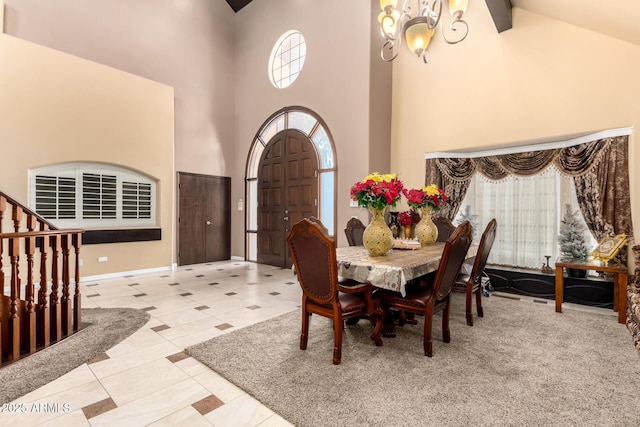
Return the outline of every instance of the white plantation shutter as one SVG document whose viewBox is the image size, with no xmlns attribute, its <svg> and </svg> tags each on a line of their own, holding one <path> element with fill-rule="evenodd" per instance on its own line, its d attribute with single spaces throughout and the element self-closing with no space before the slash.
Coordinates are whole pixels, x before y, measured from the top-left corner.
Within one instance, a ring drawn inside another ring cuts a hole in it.
<svg viewBox="0 0 640 427">
<path fill-rule="evenodd" d="M 151 188 L 150 184 L 134 182 L 128 182 L 126 181 L 122 183 L 122 212 L 123 218 L 151 218 Z"/>
<path fill-rule="evenodd" d="M 115 219 L 117 207 L 117 179 L 115 175 L 106 175 L 91 173 L 83 173 L 82 184 L 83 218 L 88 219 Z"/>
<path fill-rule="evenodd" d="M 76 192 L 75 185 L 75 178 L 52 176 L 37 175 L 35 180 L 36 204 L 36 212 L 48 219 L 74 219 L 76 216 L 76 211 L 75 196 Z"/>
<path fill-rule="evenodd" d="M 128 226 L 156 226 L 155 217 L 156 191 L 157 185 L 155 181 L 135 171 L 115 166 L 95 163 L 74 163 L 55 165 L 31 171 L 30 190 L 30 203 L 38 214 L 51 221 L 58 227 L 73 227 L 92 228 Z"/>
</svg>

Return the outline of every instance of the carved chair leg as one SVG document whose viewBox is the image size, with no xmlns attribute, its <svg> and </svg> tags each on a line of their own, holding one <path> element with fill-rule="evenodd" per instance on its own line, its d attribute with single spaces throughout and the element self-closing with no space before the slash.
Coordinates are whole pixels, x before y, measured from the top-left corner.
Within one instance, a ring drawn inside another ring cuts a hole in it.
<svg viewBox="0 0 640 427">
<path fill-rule="evenodd" d="M 442 322 L 443 336 L 443 340 L 445 343 L 449 343 L 450 341 L 449 315 L 450 309 L 450 300 L 451 302 L 450 296 L 447 296 L 447 300 L 444 310 L 443 308 Z"/>
<path fill-rule="evenodd" d="M 433 305 L 428 306 L 425 314 L 424 325 L 424 344 L 423 342 L 425 356 L 432 357 L 432 333 L 433 311 Z"/>
<path fill-rule="evenodd" d="M 302 350 L 306 350 L 307 346 L 309 325 L 311 313 L 309 313 L 305 310 L 303 308 L 302 313 L 302 329 L 300 339 L 300 349 Z"/>
<path fill-rule="evenodd" d="M 482 297 L 482 289 L 483 288 L 479 287 L 476 293 L 476 302 L 477 312 L 479 317 L 483 317 Z"/>
<path fill-rule="evenodd" d="M 334 320 L 334 338 L 333 361 L 333 365 L 337 365 L 341 363 L 342 334 L 342 327 L 343 323 L 339 318 Z"/>
<path fill-rule="evenodd" d="M 472 284 L 467 283 L 466 294 L 466 321 L 469 326 L 473 326 L 472 302 L 473 294 L 473 288 Z"/>
</svg>

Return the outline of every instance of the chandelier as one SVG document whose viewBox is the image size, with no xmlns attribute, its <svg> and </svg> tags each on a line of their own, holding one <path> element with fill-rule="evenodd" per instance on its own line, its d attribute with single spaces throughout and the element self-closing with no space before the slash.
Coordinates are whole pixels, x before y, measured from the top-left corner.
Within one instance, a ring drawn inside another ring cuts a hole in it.
<svg viewBox="0 0 640 427">
<path fill-rule="evenodd" d="M 384 61 L 391 62 L 397 57 L 403 36 L 408 49 L 422 59 L 426 64 L 428 60 L 428 47 L 439 23 L 444 40 L 449 44 L 455 44 L 464 40 L 468 33 L 468 24 L 462 18 L 467 8 L 468 0 L 449 0 L 449 8 L 453 19 L 449 28 L 453 33 L 463 29 L 461 37 L 448 39 L 442 27 L 441 16 L 443 6 L 441 0 L 433 0 L 430 4 L 429 0 L 403 0 L 402 13 L 396 7 L 399 0 L 380 0 L 380 6 L 382 10 L 378 17 L 381 31 L 385 41 L 381 49 L 381 56 Z M 415 2 L 415 12 L 412 6 Z"/>
</svg>

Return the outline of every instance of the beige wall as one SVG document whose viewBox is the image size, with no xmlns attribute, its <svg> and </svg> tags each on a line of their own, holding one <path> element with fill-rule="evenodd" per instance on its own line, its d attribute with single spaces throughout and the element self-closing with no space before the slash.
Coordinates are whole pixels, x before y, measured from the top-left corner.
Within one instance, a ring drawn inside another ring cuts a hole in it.
<svg viewBox="0 0 640 427">
<path fill-rule="evenodd" d="M 162 229 L 163 236 L 160 242 L 84 246 L 81 253 L 83 261 L 82 277 L 122 271 L 169 267 L 172 261 L 174 211 L 173 91 L 171 87 L 9 36 L 0 33 L 0 85 L 2 92 L 0 99 L 0 136 L 1 146 L 0 189 L 11 197 L 26 205 L 28 200 L 28 173 L 30 169 L 61 162 L 78 161 L 94 161 L 120 165 L 140 171 L 156 179 L 159 186 L 159 207 L 158 224 Z M 97 257 L 107 256 L 109 261 L 105 263 L 97 263 Z"/>
<path fill-rule="evenodd" d="M 366 220 L 366 211 L 348 206 L 349 187 L 372 170 L 398 172 L 409 187 L 424 184 L 424 153 L 433 151 L 470 150 L 491 146 L 522 143 L 635 125 L 639 117 L 640 47 L 515 8 L 513 29 L 498 34 L 484 2 L 472 2 L 466 16 L 472 29 L 467 40 L 452 47 L 437 37 L 431 47 L 431 61 L 427 66 L 404 51 L 392 65 L 378 59 L 380 40 L 372 17 L 377 14 L 378 2 L 329 0 L 320 2 L 289 0 L 254 1 L 235 16 L 224 0 L 197 0 L 175 3 L 140 0 L 134 4 L 126 0 L 60 0 L 49 2 L 34 0 L 5 0 L 5 32 L 175 87 L 175 165 L 147 158 L 136 168 L 162 179 L 162 223 L 175 213 L 174 194 L 166 193 L 168 175 L 180 171 L 232 176 L 232 207 L 244 194 L 244 167 L 252 139 L 265 119 L 284 106 L 300 105 L 316 111 L 326 122 L 337 146 L 338 188 L 337 244 L 346 244 L 341 228 L 352 214 Z M 268 82 L 267 65 L 272 46 L 283 32 L 293 28 L 304 32 L 309 51 L 301 77 L 288 89 L 277 90 Z M 116 255 L 124 245 L 126 253 L 148 253 L 164 265 L 176 248 L 142 244 L 102 245 L 110 259 L 122 259 L 122 265 L 111 264 L 112 272 L 138 269 L 128 263 L 131 257 Z M 53 161 L 48 156 L 45 160 L 33 160 L 10 177 L 2 172 L 2 190 L 26 199 L 27 168 Z M 232 211 L 232 255 L 243 256 L 244 212 Z M 30 151 L 54 151 L 48 145 L 70 148 L 65 134 L 48 133 L 46 145 L 30 136 Z M 31 86 L 24 86 L 8 101 L 3 89 L 3 114 L 15 114 L 17 100 L 35 96 Z M 36 87 L 46 90 L 39 96 L 62 96 L 46 83 L 66 73 L 45 73 Z M 112 150 L 104 155 L 118 165 L 129 160 Z M 81 79 L 88 92 L 104 96 L 99 87 Z M 163 95 L 159 105 L 150 101 L 151 115 L 166 105 Z M 71 58 L 64 59 L 83 69 L 96 67 Z M 631 137 L 632 165 L 639 158 Z M 631 187 L 635 189 L 638 176 L 631 167 Z M 65 152 L 65 160 L 87 160 Z M 173 120 L 157 123 L 162 128 L 173 126 Z M 135 78 L 143 86 L 152 85 L 144 79 Z M 18 43 L 9 37 L 2 46 Z M 632 197 L 635 214 L 640 202 Z M 113 136 L 112 128 L 99 137 Z M 8 139 L 4 133 L 2 156 Z M 391 68 L 393 97 L 390 102 Z M 88 132 L 85 125 L 75 132 Z M 392 113 L 391 127 L 386 118 Z M 0 125 L 7 132 L 5 119 Z"/>
<path fill-rule="evenodd" d="M 9 34 L 168 85 L 175 88 L 175 116 L 176 170 L 213 175 L 230 176 L 233 156 L 234 68 L 234 50 L 235 14 L 224 0 L 196 0 L 174 1 L 152 0 L 5 0 L 5 32 Z"/>
<path fill-rule="evenodd" d="M 171 131 L 153 144 L 152 154 L 139 163 L 136 157 L 137 170 L 172 180 L 160 182 L 161 196 L 160 217 L 162 221 L 163 243 L 131 243 L 83 248 L 84 266 L 83 275 L 133 271 L 160 265 L 166 268 L 176 261 L 176 221 L 170 222 L 176 211 L 173 180 L 177 171 L 226 176 L 231 176 L 234 156 L 235 15 L 224 0 L 193 0 L 174 2 L 151 0 L 93 0 L 89 2 L 82 0 L 4 0 L 4 31 L 10 35 L 74 55 L 80 64 L 82 58 L 174 87 L 170 104 L 174 116 L 154 119 L 159 132 Z M 41 144 L 64 147 L 66 142 L 49 136 L 46 142 L 33 141 L 30 149 L 38 151 Z M 165 108 L 166 99 L 162 97 L 157 106 L 155 96 L 147 98 L 153 115 L 158 108 Z M 126 164 L 130 159 L 120 151 L 112 151 L 113 163 Z M 23 188 L 15 189 L 3 180 L 0 189 L 12 195 L 23 194 Z M 150 141 L 128 141 L 130 149 L 146 148 Z M 90 262 L 98 256 L 108 256 L 109 261 L 92 267 Z M 22 172 L 16 179 L 22 187 L 27 185 L 27 172 Z M 117 137 L 118 124 L 104 135 Z M 168 146 L 163 143 L 170 135 L 172 141 L 175 132 L 175 145 Z M 63 160 L 78 160 L 66 149 Z M 143 253 L 147 261 L 140 263 L 133 254 Z M 46 85 L 49 76 L 42 74 L 40 85 Z M 171 164 L 155 158 L 168 159 L 170 155 Z"/>
<path fill-rule="evenodd" d="M 253 139 L 263 122 L 273 113 L 286 106 L 300 105 L 309 108 L 324 119 L 335 141 L 337 162 L 338 204 L 336 235 L 340 246 L 347 244 L 342 228 L 353 214 L 367 220 L 367 211 L 349 207 L 349 190 L 351 185 L 368 174 L 373 167 L 386 170 L 389 166 L 388 145 L 389 136 L 390 64 L 371 61 L 371 3 L 379 9 L 379 2 L 331 0 L 314 1 L 269 0 L 253 2 L 237 13 L 236 56 L 236 154 L 232 190 L 233 199 L 244 198 L 245 163 Z M 301 75 L 288 89 L 276 89 L 269 81 L 267 71 L 269 56 L 275 43 L 284 32 L 295 28 L 303 33 L 307 46 L 307 55 Z M 387 83 L 374 92 L 369 91 L 372 83 L 372 66 L 378 74 L 387 73 Z M 244 249 L 243 233 L 232 233 L 233 254 L 242 254 Z M 244 223 L 244 212 L 233 211 L 233 230 L 242 230 Z M 387 133 L 382 138 L 385 146 L 381 151 L 371 154 L 370 147 L 372 140 L 380 141 L 380 133 Z M 384 130 L 378 133 L 375 126 Z"/>
<path fill-rule="evenodd" d="M 468 39 L 458 45 L 448 46 L 440 38 L 431 47 L 431 62 L 426 65 L 403 52 L 394 65 L 393 88 L 392 168 L 401 171 L 407 185 L 416 186 L 424 184 L 425 153 L 437 151 L 470 150 L 491 146 L 550 139 L 608 129 L 635 126 L 640 119 L 640 46 L 608 37 L 516 8 L 513 12 L 513 29 L 497 34 L 485 5 L 478 2 L 469 7 L 468 21 L 472 27 Z M 633 165 L 638 163 L 640 154 L 636 148 L 633 134 L 630 140 L 630 174 L 634 223 L 639 224 L 640 199 L 633 194 L 640 178 Z"/>
</svg>

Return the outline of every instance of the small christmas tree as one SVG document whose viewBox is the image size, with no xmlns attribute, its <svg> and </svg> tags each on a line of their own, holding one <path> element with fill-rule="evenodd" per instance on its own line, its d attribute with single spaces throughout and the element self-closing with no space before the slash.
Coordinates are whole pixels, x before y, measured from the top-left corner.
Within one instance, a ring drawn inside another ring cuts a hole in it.
<svg viewBox="0 0 640 427">
<path fill-rule="evenodd" d="M 572 211 L 570 205 L 567 203 L 564 217 L 561 221 L 559 235 L 560 253 L 564 258 L 577 260 L 586 259 L 589 251 L 588 250 L 585 238 L 585 226 L 578 220 L 577 211 Z"/>
</svg>

